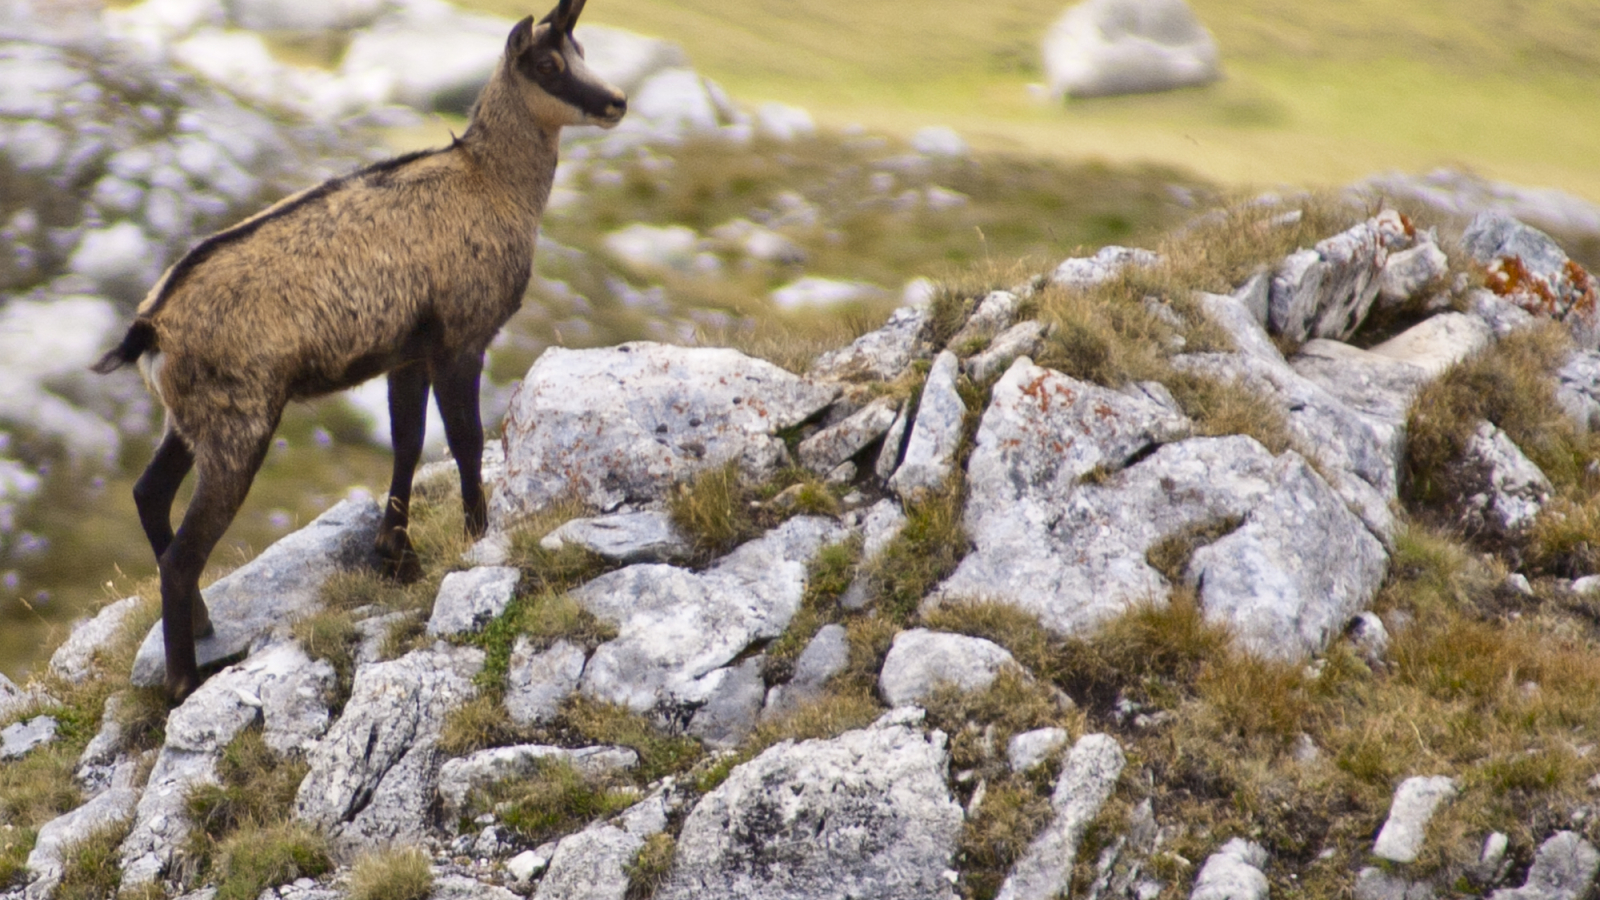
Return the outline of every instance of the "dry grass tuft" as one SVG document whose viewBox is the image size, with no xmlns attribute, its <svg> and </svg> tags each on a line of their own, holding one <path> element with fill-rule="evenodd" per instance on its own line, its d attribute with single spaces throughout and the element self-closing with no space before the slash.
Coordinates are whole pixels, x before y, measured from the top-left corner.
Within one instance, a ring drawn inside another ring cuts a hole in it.
<svg viewBox="0 0 1600 900">
<path fill-rule="evenodd" d="M 494 809 L 502 822 L 531 844 L 538 844 L 575 831 L 592 821 L 618 813 L 639 800 L 639 791 L 616 776 L 586 775 L 561 758 L 538 761 L 534 772 L 526 776 L 499 782 L 481 792 L 475 792 L 470 809 Z"/>
<path fill-rule="evenodd" d="M 963 492 L 961 478 L 957 475 L 941 490 L 927 493 L 905 504 L 906 524 L 901 531 L 865 569 L 877 609 L 893 621 L 901 623 L 909 621 L 921 601 L 937 583 L 950 575 L 968 551 L 969 546 L 962 520 Z"/>
<path fill-rule="evenodd" d="M 672 835 L 663 832 L 649 836 L 632 861 L 625 867 L 630 880 L 625 895 L 626 900 L 649 900 L 666 881 L 671 872 L 676 850 L 676 842 Z"/>
<path fill-rule="evenodd" d="M 419 847 L 377 849 L 360 857 L 352 867 L 349 878 L 349 897 L 353 900 L 424 900 L 432 894 L 433 882 L 430 857 Z"/>
<path fill-rule="evenodd" d="M 247 824 L 219 844 L 215 851 L 212 873 L 217 889 L 216 900 L 256 900 L 265 889 L 307 877 L 317 877 L 333 870 L 333 866 L 326 838 L 306 824 L 285 821 L 269 826 Z"/>
<path fill-rule="evenodd" d="M 60 900 L 99 900 L 116 896 L 121 880 L 120 847 L 131 826 L 131 820 L 105 824 L 69 848 L 65 856 L 61 880 L 54 896 Z"/>
<path fill-rule="evenodd" d="M 811 640 L 824 625 L 840 621 L 845 612 L 838 604 L 839 599 L 852 584 L 861 552 L 860 538 L 852 538 L 844 542 L 823 548 L 810 566 L 800 608 L 781 635 L 767 647 L 763 675 L 768 684 L 784 683 L 791 677 L 794 663 Z"/>
</svg>

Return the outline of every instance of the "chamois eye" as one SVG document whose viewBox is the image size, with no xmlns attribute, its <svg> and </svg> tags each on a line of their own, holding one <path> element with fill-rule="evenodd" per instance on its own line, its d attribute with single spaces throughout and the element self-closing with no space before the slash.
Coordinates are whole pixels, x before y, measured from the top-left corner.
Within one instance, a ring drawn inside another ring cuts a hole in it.
<svg viewBox="0 0 1600 900">
<path fill-rule="evenodd" d="M 560 69 L 559 65 L 552 57 L 546 57 L 537 61 L 535 65 L 535 69 L 538 74 L 546 76 L 557 74 Z"/>
</svg>

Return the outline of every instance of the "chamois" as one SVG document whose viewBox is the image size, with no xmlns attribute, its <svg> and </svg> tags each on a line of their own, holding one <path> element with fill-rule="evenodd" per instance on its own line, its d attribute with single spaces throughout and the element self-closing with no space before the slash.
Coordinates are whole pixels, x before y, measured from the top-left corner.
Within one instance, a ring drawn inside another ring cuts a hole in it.
<svg viewBox="0 0 1600 900">
<path fill-rule="evenodd" d="M 195 641 L 213 630 L 198 584 L 204 565 L 245 498 L 287 402 L 339 391 L 386 372 L 394 459 L 389 495 L 376 547 L 388 573 L 404 580 L 421 572 L 407 532 L 412 477 L 423 446 L 426 406 L 431 385 L 459 471 L 467 532 L 476 538 L 487 528 L 487 507 L 480 472 L 483 438 L 478 393 L 484 354 L 495 333 L 518 309 L 530 277 L 537 230 L 554 176 L 563 125 L 615 126 L 626 110 L 626 96 L 590 71 L 572 31 L 586 0 L 562 0 L 543 20 L 523 19 L 511 30 L 500 63 L 478 98 L 466 130 L 447 147 L 400 156 L 308 189 L 200 242 L 163 275 L 142 303 L 124 339 L 92 368 L 104 374 L 134 361 L 167 410 L 164 436 L 133 491 L 140 520 L 160 567 L 167 692 L 178 703 L 199 686 Z M 170 519 L 176 491 L 192 467 L 198 484 L 175 534 Z"/>
</svg>

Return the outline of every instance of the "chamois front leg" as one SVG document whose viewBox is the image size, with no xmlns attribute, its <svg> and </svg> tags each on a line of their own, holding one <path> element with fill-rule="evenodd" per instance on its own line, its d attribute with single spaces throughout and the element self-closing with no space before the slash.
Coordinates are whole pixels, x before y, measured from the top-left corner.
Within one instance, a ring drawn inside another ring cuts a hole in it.
<svg viewBox="0 0 1600 900">
<path fill-rule="evenodd" d="M 409 507 L 414 473 L 422 452 L 426 427 L 426 407 L 429 390 L 429 375 L 426 367 L 420 363 L 409 363 L 391 371 L 388 376 L 388 395 L 393 453 L 393 469 L 388 501 L 379 531 L 376 548 L 386 574 L 402 582 L 414 581 L 421 576 L 421 566 L 409 537 Z"/>
<path fill-rule="evenodd" d="M 234 518 L 267 451 L 271 428 L 253 442 L 230 448 L 209 448 L 200 454 L 197 486 L 178 531 L 159 561 L 163 613 L 162 620 L 166 662 L 166 688 L 173 703 L 180 703 L 200 685 L 195 646 L 197 634 L 210 633 L 210 622 L 198 583 L 208 558 Z"/>
<path fill-rule="evenodd" d="M 194 458 L 186 443 L 169 422 L 160 444 L 147 468 L 134 485 L 133 495 L 141 524 L 157 560 L 163 555 L 172 541 L 174 534 L 171 522 L 171 509 L 181 483 L 193 466 Z"/>
<path fill-rule="evenodd" d="M 466 533 L 473 538 L 481 537 L 487 529 L 487 504 L 481 481 L 481 465 L 484 441 L 479 402 L 479 384 L 483 363 L 482 354 L 464 353 L 436 362 L 434 376 L 436 402 L 445 427 L 447 441 L 459 471 Z"/>
</svg>

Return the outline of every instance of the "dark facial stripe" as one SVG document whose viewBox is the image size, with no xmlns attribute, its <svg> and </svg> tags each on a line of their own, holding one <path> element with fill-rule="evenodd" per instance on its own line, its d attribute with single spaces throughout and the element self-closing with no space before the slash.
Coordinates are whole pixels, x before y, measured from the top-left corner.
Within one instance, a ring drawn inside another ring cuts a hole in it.
<svg viewBox="0 0 1600 900">
<path fill-rule="evenodd" d="M 538 62 L 559 51 L 542 42 L 530 48 L 518 58 L 516 66 L 522 76 L 535 83 L 547 93 L 594 117 L 604 117 L 608 109 L 618 99 L 612 91 L 595 82 L 582 80 L 574 76 L 570 65 L 564 63 L 559 70 L 546 76 L 538 71 Z"/>
</svg>

